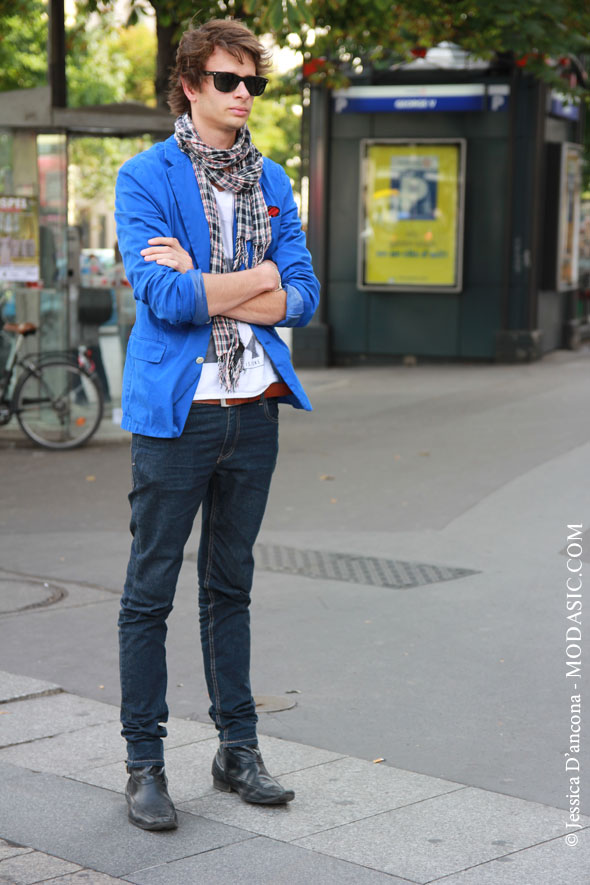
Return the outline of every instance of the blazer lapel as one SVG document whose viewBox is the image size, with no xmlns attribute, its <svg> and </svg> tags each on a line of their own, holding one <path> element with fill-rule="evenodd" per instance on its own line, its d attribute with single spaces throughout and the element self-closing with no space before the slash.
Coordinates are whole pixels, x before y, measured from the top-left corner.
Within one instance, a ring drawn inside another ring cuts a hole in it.
<svg viewBox="0 0 590 885">
<path fill-rule="evenodd" d="M 210 240 L 208 228 L 201 197 L 192 165 L 188 157 L 180 150 L 173 137 L 166 144 L 166 157 L 170 165 L 167 171 L 167 176 L 178 206 L 179 212 L 188 235 L 193 252 L 199 269 L 205 272 L 209 272 L 210 266 Z"/>
</svg>

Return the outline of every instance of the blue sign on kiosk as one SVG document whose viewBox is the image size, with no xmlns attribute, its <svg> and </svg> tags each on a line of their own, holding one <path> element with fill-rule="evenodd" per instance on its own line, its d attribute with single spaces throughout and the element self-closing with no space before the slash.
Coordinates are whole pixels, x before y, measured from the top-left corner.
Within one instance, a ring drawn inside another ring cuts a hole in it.
<svg viewBox="0 0 590 885">
<path fill-rule="evenodd" d="M 433 112 L 504 111 L 508 109 L 510 88 L 507 84 L 440 84 L 427 86 L 355 86 L 335 91 L 333 95 L 334 109 L 337 114 L 351 113 L 400 112 Z"/>
<path fill-rule="evenodd" d="M 551 115 L 565 119 L 576 121 L 580 119 L 580 109 L 579 105 L 567 100 L 565 96 L 559 93 L 553 91 L 550 95 L 550 101 L 549 112 Z"/>
</svg>

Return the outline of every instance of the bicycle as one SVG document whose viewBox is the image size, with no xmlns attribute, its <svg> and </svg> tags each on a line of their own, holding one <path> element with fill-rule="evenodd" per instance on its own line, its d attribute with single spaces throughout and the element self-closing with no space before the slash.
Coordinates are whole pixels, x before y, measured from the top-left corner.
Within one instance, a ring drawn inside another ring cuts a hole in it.
<svg viewBox="0 0 590 885">
<path fill-rule="evenodd" d="M 0 323 L 0 330 L 16 335 L 4 368 L 0 375 L 0 426 L 7 424 L 14 415 L 24 433 L 35 443 L 43 447 L 55 450 L 73 449 L 86 443 L 96 431 L 102 418 L 104 405 L 103 391 L 94 366 L 83 345 L 71 354 L 61 351 L 30 354 L 19 357 L 25 338 L 37 333 L 38 327 L 32 323 Z M 24 370 L 12 385 L 17 367 Z"/>
</svg>

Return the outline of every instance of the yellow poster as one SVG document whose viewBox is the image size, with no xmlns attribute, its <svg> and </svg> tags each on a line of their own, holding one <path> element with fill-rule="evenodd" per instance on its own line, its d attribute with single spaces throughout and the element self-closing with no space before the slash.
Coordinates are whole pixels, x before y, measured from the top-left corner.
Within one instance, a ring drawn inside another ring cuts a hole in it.
<svg viewBox="0 0 590 885">
<path fill-rule="evenodd" d="M 382 143 L 366 144 L 364 179 L 364 227 L 361 234 L 363 275 L 362 284 L 366 287 L 416 289 L 444 288 L 458 290 L 460 286 L 460 247 L 461 143 Z"/>
<path fill-rule="evenodd" d="M 559 218 L 558 267 L 558 275 L 557 286 L 559 290 L 573 289 L 578 285 L 580 240 L 580 209 L 583 159 L 580 146 L 573 144 L 565 143 L 562 148 L 562 159 Z"/>
<path fill-rule="evenodd" d="M 24 196 L 0 196 L 0 281 L 35 282 L 39 280 L 39 233 L 37 201 L 33 198 Z"/>
</svg>

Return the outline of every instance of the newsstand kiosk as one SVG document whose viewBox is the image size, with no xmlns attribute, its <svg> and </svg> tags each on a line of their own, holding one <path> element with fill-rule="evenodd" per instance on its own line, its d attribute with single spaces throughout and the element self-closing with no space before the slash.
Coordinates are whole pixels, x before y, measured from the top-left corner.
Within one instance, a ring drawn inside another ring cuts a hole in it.
<svg viewBox="0 0 590 885">
<path fill-rule="evenodd" d="M 331 92 L 319 87 L 309 87 L 309 218 L 308 241 L 322 284 L 322 311 L 308 329 L 295 330 L 293 348 L 298 366 L 397 361 L 409 355 L 429 359 L 524 361 L 536 359 L 556 348 L 577 346 L 583 328 L 577 313 L 579 220 L 582 153 L 582 110 L 515 66 L 510 69 L 459 70 L 407 69 L 357 79 L 349 88 Z"/>
</svg>

